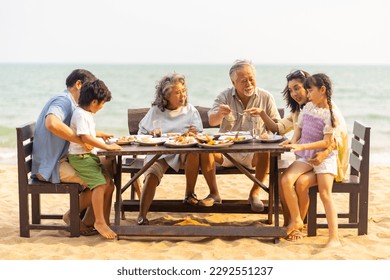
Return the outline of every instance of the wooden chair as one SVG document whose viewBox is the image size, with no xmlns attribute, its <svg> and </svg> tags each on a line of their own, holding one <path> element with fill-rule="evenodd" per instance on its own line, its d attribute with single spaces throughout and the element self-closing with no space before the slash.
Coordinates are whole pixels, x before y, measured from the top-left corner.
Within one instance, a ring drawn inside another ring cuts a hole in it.
<svg viewBox="0 0 390 280">
<path fill-rule="evenodd" d="M 349 213 L 339 213 L 338 218 L 348 218 L 348 223 L 338 223 L 339 228 L 358 228 L 358 235 L 367 234 L 368 222 L 368 202 L 369 180 L 370 128 L 371 127 L 367 127 L 356 121 L 355 120 L 353 128 L 353 136 L 351 144 L 351 152 L 349 160 L 350 168 L 350 176 L 348 180 L 341 182 L 334 182 L 332 192 L 335 193 L 345 193 L 349 194 Z M 317 223 L 317 218 L 324 218 L 326 214 L 322 214 L 317 213 L 317 200 L 318 186 L 314 186 L 309 189 L 310 203 L 308 213 L 308 236 L 315 236 L 317 228 L 327 228 L 327 224 Z"/>
<path fill-rule="evenodd" d="M 62 183 L 56 184 L 45 182 L 30 178 L 32 162 L 32 154 L 35 125 L 35 121 L 16 128 L 17 134 L 18 173 L 19 203 L 20 237 L 30 237 L 30 229 L 53 230 L 69 230 L 71 238 L 80 236 L 79 223 L 79 192 L 83 189 L 82 186 L 76 183 Z M 41 220 L 46 219 L 62 219 L 63 214 L 41 214 L 40 194 L 69 194 L 70 204 L 70 225 L 60 224 L 41 224 Z M 31 202 L 31 213 L 32 217 L 31 222 L 29 217 L 30 213 L 29 204 L 29 199 Z"/>
</svg>

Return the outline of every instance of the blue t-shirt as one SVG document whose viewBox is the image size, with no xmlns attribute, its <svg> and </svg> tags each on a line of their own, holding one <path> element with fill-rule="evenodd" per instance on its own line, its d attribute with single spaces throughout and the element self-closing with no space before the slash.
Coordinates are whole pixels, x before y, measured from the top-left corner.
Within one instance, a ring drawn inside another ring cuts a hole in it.
<svg viewBox="0 0 390 280">
<path fill-rule="evenodd" d="M 35 178 L 35 174 L 39 173 L 48 181 L 55 183 L 59 183 L 60 181 L 59 173 L 60 159 L 66 155 L 68 150 L 69 142 L 53 134 L 46 128 L 45 123 L 46 116 L 52 114 L 59 118 L 64 123 L 69 126 L 74 109 L 78 106 L 68 90 L 64 90 L 64 92 L 52 97 L 46 104 L 42 110 L 37 120 L 35 129 L 32 159 L 32 177 Z"/>
</svg>

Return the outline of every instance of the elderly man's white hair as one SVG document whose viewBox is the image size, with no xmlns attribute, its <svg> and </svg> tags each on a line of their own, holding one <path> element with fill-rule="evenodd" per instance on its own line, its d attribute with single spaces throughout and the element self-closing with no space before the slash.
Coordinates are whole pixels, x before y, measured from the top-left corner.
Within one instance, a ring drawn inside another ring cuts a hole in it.
<svg viewBox="0 0 390 280">
<path fill-rule="evenodd" d="M 251 61 L 247 60 L 236 60 L 233 66 L 230 68 L 229 75 L 232 82 L 236 82 L 237 78 L 237 76 L 236 72 L 240 69 L 246 66 L 250 66 L 251 67 L 254 74 L 256 77 L 256 70 L 254 66 Z"/>
</svg>

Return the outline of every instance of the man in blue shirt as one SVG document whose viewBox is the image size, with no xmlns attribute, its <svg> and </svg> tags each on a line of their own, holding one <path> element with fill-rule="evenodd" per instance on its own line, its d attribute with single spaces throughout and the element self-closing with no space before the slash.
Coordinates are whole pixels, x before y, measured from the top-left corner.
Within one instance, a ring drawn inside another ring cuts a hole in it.
<svg viewBox="0 0 390 280">
<path fill-rule="evenodd" d="M 69 126 L 72 115 L 74 110 L 77 106 L 82 84 L 86 82 L 95 80 L 97 78 L 90 72 L 83 69 L 76 69 L 66 78 L 66 85 L 67 89 L 51 98 L 46 104 L 42 110 L 36 122 L 32 160 L 32 177 L 40 180 L 54 183 L 65 182 L 70 182 L 85 184 L 70 165 L 67 161 L 67 154 L 69 145 L 69 141 L 84 145 L 80 137 L 75 134 Z M 91 192 L 87 187 L 80 195 L 79 203 L 81 212 L 86 209 L 91 205 Z M 81 234 L 86 235 L 94 233 L 93 228 L 87 226 L 81 221 L 80 226 Z M 69 213 L 64 214 L 64 221 L 68 223 L 68 217 Z"/>
</svg>

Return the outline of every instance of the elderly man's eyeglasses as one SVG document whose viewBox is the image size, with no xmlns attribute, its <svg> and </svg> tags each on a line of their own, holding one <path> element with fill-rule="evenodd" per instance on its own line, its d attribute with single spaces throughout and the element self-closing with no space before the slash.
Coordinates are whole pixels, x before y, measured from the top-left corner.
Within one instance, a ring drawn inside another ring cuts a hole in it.
<svg viewBox="0 0 390 280">
<path fill-rule="evenodd" d="M 293 79 L 300 78 L 306 78 L 306 77 L 305 73 L 301 70 L 297 70 L 291 73 L 286 76 L 286 79 L 289 81 Z"/>
</svg>

